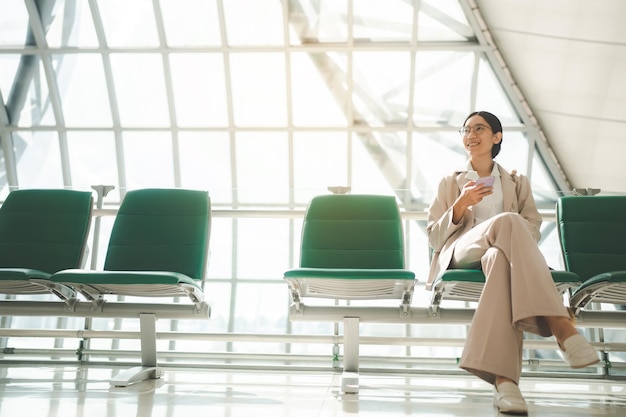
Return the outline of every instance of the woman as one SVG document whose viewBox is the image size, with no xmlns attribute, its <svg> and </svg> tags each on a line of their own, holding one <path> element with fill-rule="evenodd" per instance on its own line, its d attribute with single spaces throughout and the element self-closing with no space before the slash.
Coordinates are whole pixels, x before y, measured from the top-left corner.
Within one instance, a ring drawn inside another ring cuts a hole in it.
<svg viewBox="0 0 626 417">
<path fill-rule="evenodd" d="M 506 170 L 493 160 L 500 151 L 503 136 L 501 123 L 496 116 L 488 112 L 482 111 L 469 114 L 460 131 L 469 160 L 463 168 L 442 179 L 436 196 L 430 206 L 427 229 L 430 245 L 435 250 L 427 285 L 430 290 L 433 280 L 444 270 L 450 268 L 480 268 L 485 272 L 486 282 L 472 321 L 459 366 L 494 385 L 494 402 L 503 413 L 527 414 L 527 406 L 518 386 L 522 365 L 522 332 L 526 331 L 546 337 L 554 335 L 568 364 L 574 368 L 581 368 L 599 362 L 598 354 L 573 325 L 557 291 L 545 260 L 538 247 L 541 218 L 536 207 L 528 178 Z M 482 183 L 482 177 L 494 177 L 492 186 Z"/>
</svg>

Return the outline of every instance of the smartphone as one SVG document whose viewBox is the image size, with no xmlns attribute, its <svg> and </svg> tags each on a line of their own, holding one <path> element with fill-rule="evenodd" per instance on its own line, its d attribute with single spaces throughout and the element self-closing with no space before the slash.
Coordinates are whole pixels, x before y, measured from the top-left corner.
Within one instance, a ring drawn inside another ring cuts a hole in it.
<svg viewBox="0 0 626 417">
<path fill-rule="evenodd" d="M 480 184 L 484 184 L 486 186 L 493 186 L 495 178 L 493 177 L 495 176 L 489 176 L 487 177 L 483 177 L 476 180 L 476 185 Z"/>
</svg>

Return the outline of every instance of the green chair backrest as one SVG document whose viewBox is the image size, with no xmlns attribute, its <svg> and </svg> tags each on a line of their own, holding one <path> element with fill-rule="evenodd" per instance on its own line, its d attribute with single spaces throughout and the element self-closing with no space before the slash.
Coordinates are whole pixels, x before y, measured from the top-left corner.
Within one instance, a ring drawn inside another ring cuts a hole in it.
<svg viewBox="0 0 626 417">
<path fill-rule="evenodd" d="M 584 281 L 599 273 L 626 270 L 626 196 L 563 196 L 557 202 L 557 217 L 561 247 L 566 269 L 577 274 Z"/>
<path fill-rule="evenodd" d="M 105 270 L 128 271 L 165 271 L 182 273 L 194 279 L 203 279 L 207 261 L 210 230 L 211 211 L 209 195 L 206 191 L 178 189 L 142 189 L 127 191 L 116 216 L 109 241 L 104 267 Z"/>
<path fill-rule="evenodd" d="M 10 192 L 0 208 L 0 268 L 23 268 L 40 270 L 51 274 L 61 270 L 81 267 L 89 233 L 93 207 L 92 192 L 58 189 L 23 189 Z"/>
<path fill-rule="evenodd" d="M 404 251 L 403 228 L 396 200 L 391 196 L 369 195 L 324 195 L 315 197 L 311 200 L 305 215 L 302 232 L 300 266 L 304 268 L 348 268 L 371 269 L 404 269 Z"/>
</svg>

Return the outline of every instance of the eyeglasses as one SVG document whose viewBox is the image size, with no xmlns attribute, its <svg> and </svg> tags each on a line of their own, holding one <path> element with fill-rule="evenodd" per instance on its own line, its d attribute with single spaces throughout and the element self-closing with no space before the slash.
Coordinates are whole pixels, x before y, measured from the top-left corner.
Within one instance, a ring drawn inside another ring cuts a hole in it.
<svg viewBox="0 0 626 417">
<path fill-rule="evenodd" d="M 466 137 L 469 136 L 472 130 L 478 135 L 482 134 L 485 130 L 486 129 L 493 130 L 488 126 L 480 124 L 471 127 L 469 126 L 465 126 L 460 129 L 459 128 L 459 132 L 462 137 Z"/>
</svg>

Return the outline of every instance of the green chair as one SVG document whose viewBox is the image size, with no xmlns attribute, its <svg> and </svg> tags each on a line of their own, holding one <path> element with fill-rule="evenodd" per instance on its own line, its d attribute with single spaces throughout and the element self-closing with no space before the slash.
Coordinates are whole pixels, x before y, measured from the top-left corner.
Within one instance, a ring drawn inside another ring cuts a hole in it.
<svg viewBox="0 0 626 417">
<path fill-rule="evenodd" d="M 102 271 L 71 269 L 58 272 L 50 277 L 50 282 L 75 288 L 80 294 L 93 303 L 93 308 L 107 311 L 106 295 L 145 297 L 184 297 L 189 299 L 193 308 L 200 310 L 205 307 L 202 283 L 205 275 L 209 244 L 211 212 L 209 195 L 206 191 L 175 189 L 143 189 L 126 192 L 114 222 Z M 156 378 L 163 374 L 156 366 L 156 343 L 155 322 L 158 315 L 158 307 L 146 307 L 139 316 L 142 336 L 142 366 L 130 370 L 119 375 L 110 382 L 112 386 L 125 386 L 149 378 Z"/>
<path fill-rule="evenodd" d="M 300 266 L 284 272 L 284 279 L 288 284 L 291 297 L 290 317 L 306 313 L 305 298 L 328 298 L 338 300 L 360 300 L 393 299 L 398 300 L 400 311 L 406 314 L 410 306 L 416 280 L 413 272 L 405 269 L 405 256 L 403 227 L 395 197 L 390 196 L 370 195 L 325 195 L 314 197 L 310 202 L 303 221 L 300 254 Z M 354 313 L 344 317 L 344 377 L 342 387 L 344 392 L 358 392 L 358 339 L 359 313 L 355 308 Z M 369 309 L 370 314 L 375 314 L 375 309 Z"/>
<path fill-rule="evenodd" d="M 47 279 L 55 272 L 66 269 L 83 267 L 93 207 L 92 193 L 88 192 L 60 189 L 24 189 L 10 192 L 0 208 L 0 293 L 15 295 L 48 294 L 52 292 L 65 301 L 72 299 L 76 295 L 72 288 L 62 285 L 43 286 L 33 281 L 35 279 Z"/>
<path fill-rule="evenodd" d="M 477 302 L 481 296 L 485 281 L 485 276 L 482 270 L 474 269 L 450 269 L 443 272 L 434 282 L 431 297 L 430 309 L 432 314 L 436 314 L 443 300 L 449 300 L 471 302 Z M 550 270 L 553 279 L 559 293 L 563 295 L 568 291 L 580 285 L 581 281 L 578 275 L 570 271 L 556 270 Z"/>
<path fill-rule="evenodd" d="M 626 196 L 563 196 L 557 202 L 557 217 L 561 247 L 567 270 L 576 273 L 582 280 L 582 284 L 573 291 L 570 298 L 570 304 L 576 313 L 592 302 L 620 305 L 626 305 L 626 233 Z"/>
<path fill-rule="evenodd" d="M 284 277 L 290 288 L 293 302 L 297 305 L 302 302 L 303 297 L 327 298 L 348 300 L 367 299 L 399 299 L 404 307 L 410 306 L 416 274 L 403 268 L 405 259 L 403 227 L 395 197 L 374 195 L 325 195 L 313 198 L 307 209 L 303 223 L 300 253 L 300 267 L 284 272 Z"/>
</svg>

